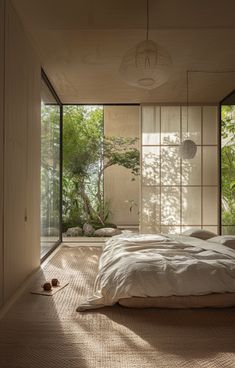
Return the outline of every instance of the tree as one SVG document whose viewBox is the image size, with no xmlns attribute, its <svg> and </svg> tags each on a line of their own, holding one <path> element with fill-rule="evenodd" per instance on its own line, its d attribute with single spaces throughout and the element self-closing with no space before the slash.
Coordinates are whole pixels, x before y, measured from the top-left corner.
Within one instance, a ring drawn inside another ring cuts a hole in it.
<svg viewBox="0 0 235 368">
<path fill-rule="evenodd" d="M 41 221 L 43 229 L 54 228 L 58 229 L 58 235 L 59 233 L 60 209 L 59 193 L 60 187 L 59 163 L 60 157 L 60 109 L 58 105 L 46 104 L 42 103 L 41 106 Z"/>
<path fill-rule="evenodd" d="M 64 150 L 64 211 L 67 224 L 73 223 L 79 219 L 80 223 L 88 221 L 98 226 L 103 226 L 107 223 L 110 212 L 108 203 L 104 201 L 103 182 L 104 171 L 109 167 L 115 165 L 119 165 L 131 170 L 134 179 L 135 175 L 139 175 L 139 152 L 136 146 L 137 138 L 113 137 L 105 137 L 103 134 L 103 108 L 98 106 L 94 107 L 80 106 L 67 106 L 64 110 L 63 144 Z"/>
<path fill-rule="evenodd" d="M 222 189 L 222 221 L 223 225 L 235 225 L 235 158 L 235 106 L 222 106 L 221 127 L 222 146 L 221 155 L 221 167 Z"/>
</svg>

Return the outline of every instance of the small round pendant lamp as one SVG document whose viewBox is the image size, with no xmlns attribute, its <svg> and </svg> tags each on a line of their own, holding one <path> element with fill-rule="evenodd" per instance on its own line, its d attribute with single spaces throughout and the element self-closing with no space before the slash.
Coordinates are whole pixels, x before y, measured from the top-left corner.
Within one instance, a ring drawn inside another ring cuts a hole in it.
<svg viewBox="0 0 235 368">
<path fill-rule="evenodd" d="M 187 139 L 181 143 L 180 150 L 180 155 L 182 159 L 193 159 L 195 156 L 197 151 L 197 147 L 194 141 Z"/>
<path fill-rule="evenodd" d="M 183 140 L 181 144 L 179 149 L 179 153 L 182 159 L 193 159 L 195 156 L 197 152 L 197 147 L 196 143 L 192 140 L 188 139 L 189 135 L 188 128 L 188 118 L 189 100 L 188 95 L 189 97 L 188 82 L 189 72 L 188 70 L 186 75 L 187 85 L 187 137 L 188 135 L 187 139 Z"/>
</svg>

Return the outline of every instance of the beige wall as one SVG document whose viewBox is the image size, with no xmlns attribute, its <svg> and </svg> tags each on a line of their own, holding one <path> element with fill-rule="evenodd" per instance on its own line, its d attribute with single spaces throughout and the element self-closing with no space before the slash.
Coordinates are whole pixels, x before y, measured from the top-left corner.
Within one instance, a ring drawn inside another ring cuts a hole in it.
<svg viewBox="0 0 235 368">
<path fill-rule="evenodd" d="M 1 55 L 5 53 L 4 88 L 4 118 L 1 125 L 0 136 L 4 128 L 4 152 L 1 152 L 1 157 L 4 164 L 4 207 L 2 213 L 4 217 L 3 226 L 3 260 L 2 265 L 4 282 L 2 286 L 3 303 L 7 301 L 29 274 L 39 266 L 40 258 L 40 239 L 39 235 L 40 223 L 40 65 L 30 43 L 24 33 L 23 27 L 9 1 L 6 1 L 5 18 L 5 49 L 1 44 Z"/>
<path fill-rule="evenodd" d="M 118 225 L 138 225 L 139 223 L 139 177 L 135 177 L 135 181 L 132 181 L 133 176 L 128 169 L 118 166 L 113 166 L 105 170 L 104 179 L 104 189 L 105 199 L 110 201 L 112 214 L 111 221 Z M 104 134 L 107 136 L 139 137 L 140 132 L 139 127 L 139 106 L 104 106 Z M 127 203 L 128 200 L 134 200 L 138 205 L 133 207 L 133 209 L 130 213 L 130 204 Z"/>
</svg>

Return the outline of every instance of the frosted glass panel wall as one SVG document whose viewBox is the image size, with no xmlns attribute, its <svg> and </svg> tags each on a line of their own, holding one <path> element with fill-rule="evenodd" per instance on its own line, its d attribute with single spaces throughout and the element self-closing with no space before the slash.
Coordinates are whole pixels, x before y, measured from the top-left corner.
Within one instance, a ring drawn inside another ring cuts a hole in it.
<svg viewBox="0 0 235 368">
<path fill-rule="evenodd" d="M 142 161 L 141 218 L 141 233 L 180 233 L 190 227 L 204 228 L 217 233 L 218 227 L 218 156 L 217 107 L 211 106 L 191 106 L 187 107 L 183 106 L 142 106 Z M 179 154 L 179 148 L 181 141 L 187 138 L 192 139 L 197 145 L 197 154 L 192 160 L 182 160 Z"/>
</svg>

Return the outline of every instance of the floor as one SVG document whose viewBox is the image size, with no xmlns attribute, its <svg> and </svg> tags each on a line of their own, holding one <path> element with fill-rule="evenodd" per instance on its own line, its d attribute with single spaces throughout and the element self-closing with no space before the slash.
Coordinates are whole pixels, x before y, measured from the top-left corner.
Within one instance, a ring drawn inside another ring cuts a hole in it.
<svg viewBox="0 0 235 368">
<path fill-rule="evenodd" d="M 0 368 L 138 368 L 214 368 L 235 368 L 235 309 L 193 310 L 166 310 L 162 309 L 134 310 L 123 308 L 119 306 L 111 307 L 89 312 L 77 313 L 76 308 L 80 301 L 87 297 L 91 292 L 97 270 L 98 261 L 102 247 L 71 245 L 69 243 L 64 245 L 48 263 L 35 275 L 33 283 L 24 293 L 7 314 L 0 322 Z M 53 277 L 69 282 L 68 286 L 53 296 L 49 297 L 30 294 L 30 289 Z"/>
<path fill-rule="evenodd" d="M 59 236 L 41 236 L 41 259 L 49 253 L 59 242 Z"/>
<path fill-rule="evenodd" d="M 41 243 L 41 259 L 49 253 L 52 249 L 53 248 L 55 247 L 56 243 L 52 242 L 47 242 L 45 243 Z"/>
<path fill-rule="evenodd" d="M 85 243 L 89 243 L 94 242 L 103 243 L 109 238 L 105 237 L 89 237 L 82 236 L 78 237 L 65 237 L 64 236 L 63 241 L 67 243 L 69 242 L 73 242 L 80 243 L 80 242 Z"/>
<path fill-rule="evenodd" d="M 75 243 L 75 245 L 79 245 L 76 243 L 78 243 L 83 246 L 88 245 L 102 244 L 109 238 L 101 237 L 86 237 L 83 236 L 79 237 L 67 237 L 63 238 L 63 242 L 70 243 Z M 41 259 L 45 256 L 55 247 L 58 242 L 58 238 L 43 237 L 42 239 L 41 237 Z"/>
</svg>

